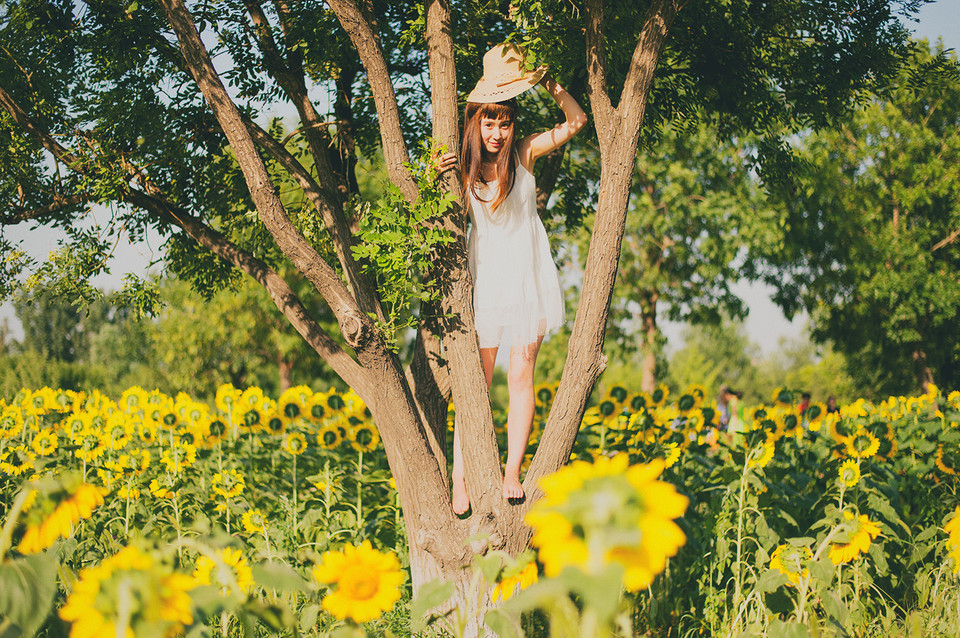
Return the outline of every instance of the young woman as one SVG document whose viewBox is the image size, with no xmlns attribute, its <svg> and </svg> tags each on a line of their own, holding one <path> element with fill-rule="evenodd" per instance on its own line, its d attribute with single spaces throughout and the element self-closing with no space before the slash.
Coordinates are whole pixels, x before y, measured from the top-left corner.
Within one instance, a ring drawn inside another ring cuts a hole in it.
<svg viewBox="0 0 960 638">
<path fill-rule="evenodd" d="M 474 312 L 483 368 L 489 389 L 499 347 L 510 346 L 508 377 L 508 446 L 502 493 L 506 499 L 523 498 L 520 473 L 534 415 L 534 365 L 544 334 L 561 326 L 564 320 L 563 296 L 544 227 L 537 213 L 534 162 L 567 142 L 587 123 L 587 116 L 571 95 L 547 74 L 544 66 L 532 72 L 524 69 L 522 52 L 513 45 L 498 45 L 485 54 L 483 77 L 468 97 L 465 113 L 461 167 L 463 187 L 470 204 L 469 264 L 474 283 Z M 514 97 L 539 84 L 556 100 L 566 119 L 551 130 L 514 139 L 517 106 Z M 452 470 L 453 508 L 458 515 L 468 511 L 470 502 L 466 487 L 458 432 L 455 427 Z M 454 167 L 457 156 L 451 153 L 441 156 L 440 170 Z"/>
</svg>

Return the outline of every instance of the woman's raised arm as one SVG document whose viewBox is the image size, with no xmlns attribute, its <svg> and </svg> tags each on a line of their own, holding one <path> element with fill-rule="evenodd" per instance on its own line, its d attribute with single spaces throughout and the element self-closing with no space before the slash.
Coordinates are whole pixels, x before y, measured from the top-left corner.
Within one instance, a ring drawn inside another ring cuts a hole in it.
<svg viewBox="0 0 960 638">
<path fill-rule="evenodd" d="M 521 161 L 528 170 L 532 170 L 533 164 L 536 159 L 546 155 L 563 145 L 581 130 L 587 124 L 587 115 L 572 96 L 548 74 L 545 74 L 539 83 L 555 99 L 566 117 L 564 122 L 547 131 L 530 135 L 520 141 L 518 150 Z"/>
</svg>

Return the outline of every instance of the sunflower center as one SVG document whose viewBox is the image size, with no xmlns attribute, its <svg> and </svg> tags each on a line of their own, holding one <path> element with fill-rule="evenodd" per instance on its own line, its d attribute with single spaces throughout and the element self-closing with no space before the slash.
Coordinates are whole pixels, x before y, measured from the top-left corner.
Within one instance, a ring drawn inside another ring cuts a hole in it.
<svg viewBox="0 0 960 638">
<path fill-rule="evenodd" d="M 370 572 L 365 572 L 353 571 L 342 578 L 340 582 L 340 587 L 351 599 L 358 600 L 367 600 L 373 597 L 377 592 L 379 588 L 379 574 L 374 570 Z"/>
</svg>

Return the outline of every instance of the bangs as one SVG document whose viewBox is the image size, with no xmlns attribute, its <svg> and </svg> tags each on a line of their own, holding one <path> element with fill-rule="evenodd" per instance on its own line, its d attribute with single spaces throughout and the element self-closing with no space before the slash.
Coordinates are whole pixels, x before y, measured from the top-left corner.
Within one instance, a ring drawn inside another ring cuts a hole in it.
<svg viewBox="0 0 960 638">
<path fill-rule="evenodd" d="M 504 102 L 485 103 L 479 104 L 479 111 L 476 116 L 479 118 L 487 118 L 501 120 L 508 120 L 512 122 L 516 119 L 518 108 L 516 102 L 512 99 Z"/>
</svg>

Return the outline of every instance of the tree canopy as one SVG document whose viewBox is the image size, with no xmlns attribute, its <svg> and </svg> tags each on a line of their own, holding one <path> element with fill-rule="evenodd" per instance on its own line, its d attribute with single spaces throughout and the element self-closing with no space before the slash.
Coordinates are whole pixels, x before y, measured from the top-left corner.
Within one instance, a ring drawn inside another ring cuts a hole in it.
<svg viewBox="0 0 960 638">
<path fill-rule="evenodd" d="M 781 193 L 788 212 L 784 242 L 774 256 L 770 282 L 779 287 L 779 302 L 789 311 L 803 307 L 811 313 L 814 338 L 833 341 L 848 358 L 861 383 L 881 395 L 902 393 L 930 382 L 950 387 L 960 381 L 960 331 L 960 172 L 960 71 L 955 54 L 946 57 L 941 45 L 931 47 L 926 41 L 918 43 L 886 97 L 874 96 L 836 126 L 809 135 L 802 141 L 793 181 Z"/>
</svg>

